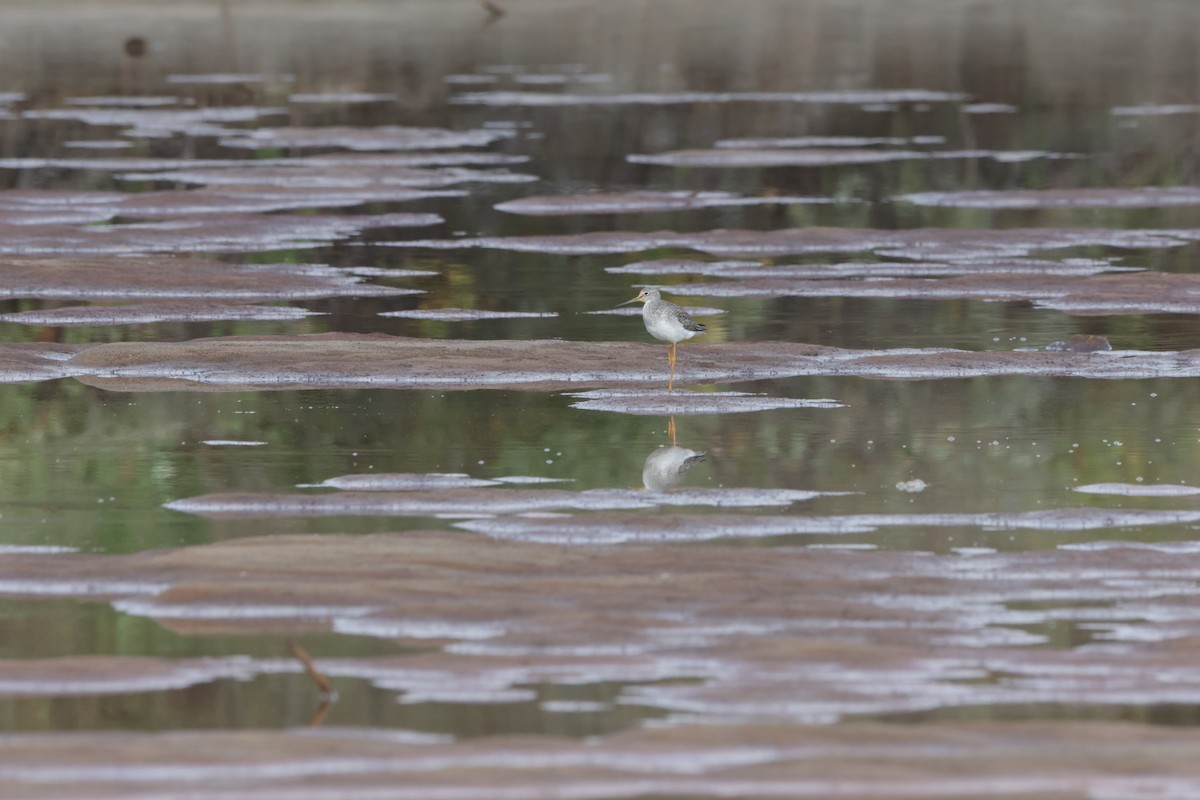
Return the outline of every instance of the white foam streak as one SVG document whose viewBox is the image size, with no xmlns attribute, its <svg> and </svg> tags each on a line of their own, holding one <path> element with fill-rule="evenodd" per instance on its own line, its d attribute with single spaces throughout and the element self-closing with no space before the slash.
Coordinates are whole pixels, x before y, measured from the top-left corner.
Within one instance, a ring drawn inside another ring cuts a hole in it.
<svg viewBox="0 0 1200 800">
<path fill-rule="evenodd" d="M 1200 494 L 1200 488 L 1179 484 L 1136 484 L 1114 483 L 1100 483 L 1077 486 L 1072 489 L 1076 492 L 1088 494 L 1113 495 L 1139 497 L 1168 497 L 1187 496 Z"/>
<path fill-rule="evenodd" d="M 317 620 L 349 618 L 368 615 L 379 610 L 376 606 L 294 605 L 259 605 L 247 604 L 227 605 L 212 603 L 173 603 L 137 598 L 126 598 L 113 601 L 114 608 L 128 614 L 164 619 L 243 620 L 278 619 L 313 619 Z"/>
<path fill-rule="evenodd" d="M 862 90 L 799 92 L 685 92 L 661 93 L 581 94 L 501 91 L 465 93 L 451 98 L 450 103 L 472 105 L 540 107 L 602 105 L 671 105 L 701 103 L 778 103 L 859 104 L 911 102 L 915 103 L 948 102 L 963 100 L 966 96 L 959 93 L 914 89 L 878 90 Z"/>
<path fill-rule="evenodd" d="M 69 581 L 42 579 L 0 579 L 0 594 L 99 597 L 107 596 L 154 595 L 159 594 L 168 589 L 170 585 L 165 583 L 142 582 L 119 580 L 89 580 Z"/>
<path fill-rule="evenodd" d="M 340 633 L 385 638 L 449 639 L 459 640 L 479 640 L 495 638 L 507 632 L 512 626 L 489 622 L 474 623 L 431 619 L 399 619 L 359 616 L 355 617 L 339 617 L 333 620 L 333 630 Z"/>
</svg>

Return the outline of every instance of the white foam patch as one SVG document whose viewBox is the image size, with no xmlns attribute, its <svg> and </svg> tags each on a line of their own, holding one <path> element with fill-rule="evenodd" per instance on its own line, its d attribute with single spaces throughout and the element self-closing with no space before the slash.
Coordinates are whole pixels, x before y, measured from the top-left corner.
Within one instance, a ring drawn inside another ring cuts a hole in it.
<svg viewBox="0 0 1200 800">
<path fill-rule="evenodd" d="M 755 517 L 724 518 L 698 517 L 685 520 L 641 517 L 620 521 L 600 521 L 584 517 L 558 518 L 540 518 L 511 516 L 455 523 L 457 527 L 500 539 L 545 543 L 590 545 L 632 542 L 686 542 L 808 534 L 844 534 L 873 532 L 877 527 L 860 522 L 853 518 Z"/>
<path fill-rule="evenodd" d="M 497 481 L 474 478 L 462 473 L 431 473 L 425 474 L 403 473 L 371 473 L 345 475 L 327 479 L 318 484 L 302 484 L 303 487 L 318 487 L 360 491 L 410 491 L 495 486 Z"/>
<path fill-rule="evenodd" d="M 793 137 L 726 139 L 715 142 L 714 146 L 718 148 L 747 149 L 786 148 L 852 148 L 879 145 L 901 146 L 911 144 L 943 144 L 946 137 L 938 136 L 899 137 L 830 136 L 799 136 Z"/>
<path fill-rule="evenodd" d="M 1118 541 L 1099 541 L 1095 542 L 1075 543 L 1060 544 L 1058 549 L 1096 552 L 1114 550 L 1140 550 L 1153 552 L 1186 554 L 1200 553 L 1200 541 L 1150 542 Z"/>
<path fill-rule="evenodd" d="M 68 546 L 46 545 L 29 545 L 7 544 L 0 544 L 0 556 L 12 554 L 48 554 L 77 552 L 78 548 Z"/>
<path fill-rule="evenodd" d="M 449 322 L 463 322 L 498 319 L 553 318 L 559 316 L 557 312 L 508 312 L 471 309 L 460 309 L 446 308 L 444 309 L 422 309 L 382 312 L 377 316 L 386 317 L 403 318 Z"/>
<path fill-rule="evenodd" d="M 134 146 L 132 142 L 124 140 L 76 140 L 62 143 L 64 147 L 89 150 L 117 150 L 130 149 Z"/>
<path fill-rule="evenodd" d="M 998 552 L 995 548 L 974 546 L 954 547 L 951 551 L 963 556 L 979 556 L 994 555 Z"/>
<path fill-rule="evenodd" d="M 1095 631 L 1094 638 L 1101 641 L 1146 643 L 1164 642 L 1185 637 L 1190 634 L 1182 632 L 1171 632 L 1158 628 L 1153 628 L 1140 625 L 1098 624 L 1083 623 L 1078 626 L 1082 630 Z"/>
<path fill-rule="evenodd" d="M 64 100 L 67 105 L 78 106 L 104 106 L 149 108 L 154 107 L 164 107 L 180 105 L 193 105 L 195 101 L 176 96 L 140 96 L 109 95 L 101 96 L 68 97 Z"/>
<path fill-rule="evenodd" d="M 655 260 L 640 261 L 614 267 L 606 267 L 604 271 L 616 274 L 651 274 L 655 275 L 678 274 L 690 275 L 697 274 L 742 274 L 741 270 L 751 270 L 764 267 L 763 262 L 742 260 L 708 262 L 691 259 L 653 259 Z M 640 314 L 640 309 L 634 307 L 633 311 Z"/>
<path fill-rule="evenodd" d="M 225 147 L 256 149 L 267 147 L 336 147 L 359 151 L 424 150 L 449 149 L 485 146 L 510 137 L 510 132 L 493 130 L 456 130 L 386 125 L 373 127 L 328 126 L 318 127 L 265 127 L 243 131 L 220 139 L 220 144 Z"/>
<path fill-rule="evenodd" d="M 917 205 L 988 209 L 1029 208 L 1144 208 L 1200 205 L 1200 188 L 1188 186 L 1154 186 L 1149 187 L 1091 188 L 1035 190 L 970 191 L 950 192 L 927 192 L 901 195 L 892 199 Z"/>
<path fill-rule="evenodd" d="M 1187 496 L 1200 494 L 1200 488 L 1179 484 L 1137 484 L 1115 483 L 1099 483 L 1078 486 L 1072 489 L 1076 492 L 1088 494 L 1129 496 L 1138 497 L 1168 497 Z"/>
<path fill-rule="evenodd" d="M 54 169 L 112 172 L 127 170 L 144 170 L 148 171 L 185 168 L 214 167 L 231 166 L 242 162 L 212 159 L 152 158 L 153 157 L 71 158 L 52 157 L 47 158 L 21 157 L 23 158 L 0 158 L 0 169 L 19 170 Z"/>
<path fill-rule="evenodd" d="M 69 209 L 36 209 L 28 208 L 22 209 L 0 208 L 0 224 L 12 226 L 74 225 L 84 225 L 109 221 L 116 215 L 112 209 L 96 207 L 77 207 Z"/>
<path fill-rule="evenodd" d="M 571 404 L 574 408 L 642 415 L 686 415 L 757 412 L 784 409 L 809 408 L 829 409 L 846 407 L 834 399 L 816 399 L 774 398 L 763 395 L 739 392 L 705 392 L 683 391 L 669 393 L 659 390 L 596 390 L 568 395 L 580 400 Z"/>
<path fill-rule="evenodd" d="M 970 103 L 962 105 L 962 109 L 965 113 L 972 114 L 1008 114 L 1015 113 L 1019 110 L 1018 107 L 1010 104 L 981 102 L 979 103 Z"/>
<path fill-rule="evenodd" d="M 716 489 L 684 489 L 665 492 L 640 492 L 641 497 L 648 497 L 655 505 L 670 506 L 689 506 L 723 508 L 743 508 L 785 506 L 823 496 L 839 496 L 851 493 L 813 491 L 788 489 L 729 488 Z"/>
<path fill-rule="evenodd" d="M 221 440 L 215 439 L 213 440 L 203 440 L 202 444 L 213 446 L 255 447 L 256 446 L 263 446 L 269 444 L 265 441 L 247 440 Z"/>
<path fill-rule="evenodd" d="M 143 173 L 151 180 L 149 173 L 162 170 L 228 169 L 234 174 L 252 168 L 291 167 L 414 167 L 480 165 L 505 165 L 529 162 L 529 156 L 499 153 L 450 151 L 446 152 L 380 153 L 326 153 L 299 157 L 254 159 L 201 159 L 138 157 L 84 158 L 40 157 L 0 158 L 0 169 L 24 170 L 43 169 L 83 170 L 87 171 Z"/>
<path fill-rule="evenodd" d="M 287 619 L 320 620 L 350 618 L 378 612 L 378 607 L 349 605 L 342 606 L 266 604 L 256 605 L 249 603 L 226 605 L 211 603 L 180 603 L 158 602 L 152 599 L 125 598 L 113 601 L 112 606 L 123 613 L 160 619 L 240 620 Z"/>
<path fill-rule="evenodd" d="M 166 79 L 168 83 L 186 85 L 218 85 L 248 83 L 255 84 L 280 82 L 289 83 L 295 81 L 295 76 L 288 73 L 269 74 L 263 73 L 196 73 L 194 74 L 169 74 Z"/>
<path fill-rule="evenodd" d="M 698 275 L 735 279 L 779 278 L 793 280 L 848 278 L 893 278 L 935 277 L 999 273 L 1007 275 L 1061 275 L 1084 276 L 1116 272 L 1139 272 L 1141 268 L 1116 266 L 1109 262 L 1095 259 L 1066 259 L 1059 261 L 1014 258 L 1010 259 L 977 258 L 969 260 L 950 262 L 885 262 L 767 265 L 761 262 L 743 261 L 718 261 L 712 262 L 684 259 L 662 259 L 636 262 L 616 267 L 608 267 L 605 271 L 616 274 L 679 275 Z M 694 285 L 675 287 L 688 293 L 705 294 L 705 289 L 703 283 L 698 290 Z M 640 315 L 640 308 L 619 310 Z"/>
<path fill-rule="evenodd" d="M 308 758 L 303 763 L 291 758 L 254 764 L 239 763 L 197 764 L 180 761 L 173 763 L 99 764 L 48 767 L 39 765 L 5 769 L 0 775 L 9 780 L 59 784 L 69 782 L 91 785 L 110 781 L 130 783 L 135 786 L 144 786 L 160 781 L 168 782 L 173 789 L 164 796 L 180 798 L 190 796 L 180 792 L 180 784 L 206 784 L 203 794 L 212 798 L 211 783 L 226 781 L 281 781 L 304 776 L 326 776 L 373 772 L 388 767 L 384 759 L 331 756 L 326 758 Z M 307 800 L 338 800 L 346 795 L 343 786 L 328 792 L 315 793 L 310 788 L 296 795 Z M 401 797 L 394 791 L 390 791 L 389 797 Z M 404 797 L 429 796 L 413 793 Z M 87 795 L 95 796 L 94 790 Z"/>
<path fill-rule="evenodd" d="M 529 703 L 536 700 L 538 696 L 536 690 L 523 688 L 469 689 L 447 687 L 443 689 L 419 692 L 407 692 L 396 701 L 402 704 L 409 704 L 434 702 L 482 705 Z"/>
<path fill-rule="evenodd" d="M 628 214 L 677 211 L 711 208 L 763 205 L 825 204 L 837 202 L 833 197 L 810 197 L 776 196 L 750 197 L 725 192 L 685 191 L 665 192 L 635 191 L 623 193 L 599 193 L 593 194 L 525 197 L 503 202 L 493 206 L 496 210 L 520 215 L 549 216 L 580 214 Z"/>
<path fill-rule="evenodd" d="M 941 645 L 955 647 L 990 648 L 1003 647 L 1029 647 L 1047 644 L 1048 640 L 1047 636 L 1011 628 L 986 627 L 974 630 L 956 632 L 935 637 L 935 641 Z"/>
<path fill-rule="evenodd" d="M 1200 314 L 1200 300 L 1192 301 L 1181 301 L 1167 296 L 1160 300 L 1149 301 L 1088 299 L 1073 300 L 1069 299 L 1036 299 L 1032 302 L 1036 307 L 1056 310 L 1066 313 L 1088 315 L 1123 314 Z"/>
<path fill-rule="evenodd" d="M 1023 530 L 1068 531 L 1097 530 L 1116 527 L 1136 527 L 1142 525 L 1157 525 L 1191 521 L 1191 513 L 1158 515 L 1154 513 L 1144 514 L 1137 512 L 1109 515 L 1107 509 L 1077 509 L 1069 508 L 1030 512 L 966 514 L 920 514 L 860 515 L 855 518 L 859 523 L 877 528 L 896 527 L 952 527 L 979 528 L 986 531 Z"/>
<path fill-rule="evenodd" d="M 420 731 L 397 729 L 330 727 L 320 728 L 290 728 L 287 733 L 298 737 L 313 736 L 323 740 L 327 738 L 361 741 L 383 741 L 395 744 L 416 745 L 453 744 L 457 739 L 453 734 L 439 734 Z"/>
<path fill-rule="evenodd" d="M 221 126 L 217 123 L 233 123 L 256 122 L 262 117 L 286 113 L 286 109 L 255 106 L 190 108 L 183 109 L 92 107 L 81 106 L 55 109 L 34 109 L 23 112 L 24 117 L 33 119 L 70 120 L 90 125 L 123 127 L 122 135 L 134 138 L 163 138 L 182 133 L 193 135 L 219 135 L 235 132 Z"/>
<path fill-rule="evenodd" d="M 614 709 L 612 704 L 594 701 L 570 700 L 548 700 L 540 702 L 540 706 L 543 711 L 551 713 L 567 713 L 571 714 L 592 713 L 600 713 Z"/>
<path fill-rule="evenodd" d="M 546 543 L 579 544 L 610 544 L 627 542 L 705 541 L 722 538 L 758 538 L 801 535 L 840 535 L 871 532 L 889 527 L 964 527 L 994 531 L 1011 530 L 1084 531 L 1194 523 L 1200 520 L 1200 511 L 1168 511 L 1067 508 L 1032 512 L 969 514 L 870 514 L 835 516 L 711 516 L 696 518 L 644 515 L 599 520 L 586 517 L 544 518 L 510 516 L 461 522 L 455 526 L 496 538 Z M 965 566 L 977 559 L 969 559 L 959 563 Z"/>
<path fill-rule="evenodd" d="M 428 496 L 423 493 L 365 492 L 312 495 L 216 495 L 178 500 L 164 505 L 171 510 L 208 516 L 229 517 L 316 516 L 429 516 L 441 515 L 468 516 L 564 509 L 587 510 L 629 510 L 652 508 L 655 502 L 631 492 L 604 489 L 602 494 L 556 492 L 550 496 L 531 490 L 488 490 L 486 495 L 462 496 Z"/>
<path fill-rule="evenodd" d="M 878 549 L 877 545 L 866 543 L 822 543 L 806 545 L 804 549 L 813 550 L 826 550 L 863 551 L 873 551 Z"/>
<path fill-rule="evenodd" d="M 836 148 L 784 149 L 747 149 L 716 148 L 683 150 L 649 154 L 628 154 L 625 160 L 631 163 L 682 168 L 744 168 L 824 166 L 873 164 L 899 161 L 928 159 L 929 155 L 925 151 Z"/>
<path fill-rule="evenodd" d="M 1008 151 L 972 150 L 938 151 L 821 148 L 801 149 L 731 149 L 715 148 L 686 150 L 651 154 L 630 154 L 625 157 L 631 163 L 678 167 L 705 168 L 745 168 L 823 166 L 884 163 L 898 161 L 964 159 L 990 159 L 1003 163 L 1014 163 L 1040 159 L 1060 159 L 1077 157 L 1071 154 L 1043 151 Z"/>
<path fill-rule="evenodd" d="M 639 317 L 643 315 L 640 307 L 626 307 L 588 311 L 580 313 L 591 315 L 606 315 L 628 317 Z M 688 314 L 694 317 L 705 316 L 712 316 L 729 313 L 724 309 L 690 305 L 685 307 Z"/>
<path fill-rule="evenodd" d="M 213 187 L 248 186 L 282 187 L 291 190 L 326 190 L 381 189 L 386 187 L 415 189 L 439 189 L 463 183 L 491 183 L 504 184 L 525 183 L 538 180 L 535 176 L 498 169 L 472 169 L 464 167 L 450 167 L 439 169 L 420 169 L 412 164 L 419 160 L 434 163 L 494 162 L 499 156 L 489 159 L 484 157 L 492 154 L 461 154 L 458 159 L 427 154 L 423 156 L 408 156 L 406 165 L 397 155 L 374 155 L 353 163 L 341 163 L 331 157 L 284 163 L 277 166 L 258 164 L 239 169 L 233 168 L 228 164 L 205 168 L 191 165 L 155 172 L 124 172 L 117 177 L 125 181 L 173 181 Z"/>
<path fill-rule="evenodd" d="M 97 695 L 176 690 L 207 683 L 221 679 L 248 680 L 260 673 L 256 663 L 247 657 L 235 656 L 226 658 L 191 659 L 157 665 L 141 675 L 141 665 L 135 665 L 130 674 L 80 675 L 77 669 L 68 670 L 75 675 L 70 678 L 53 678 L 53 668 L 47 670 L 50 674 L 37 678 L 4 676 L 0 668 L 0 695 L 27 696 Z M 114 664 L 113 672 L 120 668 Z"/>
<path fill-rule="evenodd" d="M 477 623 L 431 619 L 397 619 L 359 616 L 355 617 L 338 617 L 333 620 L 332 627 L 335 632 L 346 634 L 369 636 L 379 638 L 394 638 L 476 640 L 491 639 L 509 632 L 512 626 L 493 622 L 481 622 Z"/>
<path fill-rule="evenodd" d="M 1143 104 L 1136 106 L 1118 106 L 1111 109 L 1111 113 L 1116 116 L 1162 116 L 1200 113 L 1200 105 L 1192 104 Z"/>
<path fill-rule="evenodd" d="M 490 74 L 451 74 L 443 77 L 443 81 L 449 84 L 456 85 L 488 85 L 498 83 L 500 79 L 499 76 Z"/>
<path fill-rule="evenodd" d="M 1107 261 L 1096 259 L 1072 259 L 1054 260 L 1023 258 L 995 258 L 977 257 L 955 261 L 871 261 L 862 264 L 846 261 L 836 264 L 790 264 L 766 265 L 752 261 L 702 261 L 679 259 L 659 259 L 605 268 L 607 272 L 641 275 L 697 275 L 745 280 L 759 278 L 782 279 L 786 281 L 815 281 L 833 278 L 903 278 L 964 276 L 973 275 L 1088 276 L 1111 272 L 1144 272 L 1137 266 L 1117 266 Z M 676 288 L 686 294 L 707 294 L 708 284 L 687 284 Z"/>
<path fill-rule="evenodd" d="M 72 370 L 63 368 L 57 369 L 48 367 L 42 368 L 35 367 L 23 368 L 0 367 L 0 383 L 19 383 L 50 380 L 83 374 L 82 370 Z"/>
<path fill-rule="evenodd" d="M 165 507 L 176 511 L 217 517 L 305 516 L 423 516 L 450 515 L 459 517 L 555 510 L 605 511 L 638 510 L 662 506 L 688 506 L 718 508 L 743 508 L 784 506 L 833 493 L 786 489 L 747 489 L 721 488 L 654 492 L 618 489 L 595 489 L 578 492 L 559 490 L 509 490 L 505 489 L 465 490 L 468 494 L 454 495 L 458 490 L 449 490 L 441 494 L 391 492 L 387 493 L 355 492 L 303 495 L 211 495 L 168 502 Z"/>
<path fill-rule="evenodd" d="M 71 596 L 110 596 L 155 595 L 169 589 L 169 584 L 118 580 L 85 580 L 73 581 L 30 579 L 0 579 L 0 594 Z"/>
<path fill-rule="evenodd" d="M 84 326 L 148 324 L 177 321 L 290 321 L 325 314 L 294 307 L 275 306 L 198 304 L 190 307 L 182 303 L 169 305 L 125 306 L 84 306 L 0 314 L 0 321 L 29 325 L 76 327 Z M 86 289 L 81 289 L 80 294 L 86 293 Z"/>
<path fill-rule="evenodd" d="M 407 278 L 422 277 L 432 277 L 441 273 L 431 270 L 407 269 L 395 269 L 363 266 L 343 268 L 340 270 L 351 275 L 366 277 Z"/>
<path fill-rule="evenodd" d="M 671 105 L 705 103 L 804 103 L 823 104 L 914 103 L 951 102 L 965 100 L 966 94 L 917 89 L 875 90 L 862 90 L 799 92 L 705 92 L 582 94 L 539 92 L 480 92 L 460 94 L 451 98 L 450 103 L 469 105 L 543 107 L 601 105 Z"/>
<path fill-rule="evenodd" d="M 519 84 L 532 85 L 563 85 L 574 82 L 589 84 L 595 84 L 611 82 L 611 75 L 605 73 L 583 74 L 527 74 L 517 74 L 513 76 L 513 81 Z"/>
<path fill-rule="evenodd" d="M 540 476 L 505 476 L 494 479 L 498 482 L 517 485 L 528 484 L 558 483 L 567 482 L 575 482 L 574 478 Z"/>
<path fill-rule="evenodd" d="M 378 202 L 399 203 L 425 199 L 463 196 L 464 191 L 455 189 L 418 189 L 372 185 L 358 187 L 348 186 L 332 186 L 324 189 L 296 186 L 277 186 L 262 188 L 235 185 L 202 189 L 131 193 L 111 205 L 111 213 L 130 218 L 175 218 L 227 214 L 250 214 L 302 209 L 349 207 Z"/>
<path fill-rule="evenodd" d="M 134 223 L 93 228 L 51 229 L 29 226 L 0 240 L 0 253 L 15 255 L 72 254 L 102 254 L 125 255 L 132 253 L 225 252 L 235 251 L 262 252 L 274 250 L 311 248 L 352 236 L 372 227 L 403 227 L 436 225 L 444 221 L 439 215 L 424 213 L 394 213 L 374 216 L 225 215 L 208 215 L 203 219 L 182 218 L 164 222 Z M 134 292 L 123 296 L 134 297 L 143 296 Z"/>
<path fill-rule="evenodd" d="M 335 92 L 327 92 L 323 93 L 294 93 L 289 96 L 289 102 L 303 104 L 355 104 L 393 101 L 397 99 L 395 94 L 389 93 Z"/>
<path fill-rule="evenodd" d="M 412 168 L 427 167 L 495 166 L 528 163 L 532 156 L 494 152 L 430 151 L 419 152 L 331 152 L 288 158 L 234 161 L 225 163 L 246 166 L 341 167 L 345 168 L 362 167 Z M 189 167 L 184 162 L 180 167 Z"/>
</svg>

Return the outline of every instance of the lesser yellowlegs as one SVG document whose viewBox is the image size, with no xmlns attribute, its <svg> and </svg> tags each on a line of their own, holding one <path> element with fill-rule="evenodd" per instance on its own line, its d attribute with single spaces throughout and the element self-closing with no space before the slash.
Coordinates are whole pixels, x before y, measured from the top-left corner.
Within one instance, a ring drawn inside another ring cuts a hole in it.
<svg viewBox="0 0 1200 800">
<path fill-rule="evenodd" d="M 670 370 L 668 392 L 673 391 L 673 378 L 676 359 L 676 348 L 678 342 L 694 337 L 696 334 L 705 332 L 706 326 L 693 320 L 684 308 L 662 299 L 659 289 L 645 288 L 634 298 L 617 305 L 624 305 L 635 302 L 644 302 L 642 314 L 646 329 L 654 338 L 671 343 L 668 353 Z"/>
</svg>

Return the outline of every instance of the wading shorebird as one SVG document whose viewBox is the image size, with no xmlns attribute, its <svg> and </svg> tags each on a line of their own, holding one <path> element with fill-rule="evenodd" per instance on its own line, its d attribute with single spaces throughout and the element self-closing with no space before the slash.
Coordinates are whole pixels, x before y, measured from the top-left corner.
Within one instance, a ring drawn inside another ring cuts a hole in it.
<svg viewBox="0 0 1200 800">
<path fill-rule="evenodd" d="M 646 329 L 653 337 L 670 343 L 668 354 L 670 370 L 668 392 L 673 391 L 673 378 L 676 359 L 677 343 L 706 331 L 706 326 L 693 320 L 684 308 L 662 299 L 659 289 L 645 288 L 634 298 L 617 305 L 625 305 L 636 302 L 643 302 L 642 315 Z"/>
</svg>

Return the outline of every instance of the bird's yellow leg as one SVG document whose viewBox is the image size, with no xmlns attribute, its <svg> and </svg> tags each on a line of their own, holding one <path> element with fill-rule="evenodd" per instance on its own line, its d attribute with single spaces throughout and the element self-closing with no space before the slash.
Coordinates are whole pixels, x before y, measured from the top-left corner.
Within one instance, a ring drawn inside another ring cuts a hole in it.
<svg viewBox="0 0 1200 800">
<path fill-rule="evenodd" d="M 672 445 L 676 445 L 676 427 L 675 416 L 669 417 L 668 430 L 669 437 Z"/>
<path fill-rule="evenodd" d="M 668 388 L 669 393 L 673 391 L 673 379 L 675 368 L 676 357 L 675 348 L 676 346 L 673 342 L 669 349 L 669 356 L 670 374 Z"/>
</svg>

